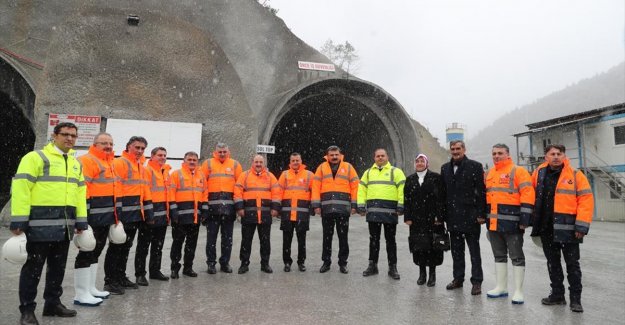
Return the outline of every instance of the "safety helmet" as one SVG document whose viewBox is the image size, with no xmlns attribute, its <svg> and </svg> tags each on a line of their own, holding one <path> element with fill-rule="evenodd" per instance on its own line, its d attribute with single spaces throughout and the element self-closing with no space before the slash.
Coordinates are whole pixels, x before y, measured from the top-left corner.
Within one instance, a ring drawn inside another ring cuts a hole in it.
<svg viewBox="0 0 625 325">
<path fill-rule="evenodd" d="M 92 228 L 88 225 L 88 229 L 84 230 L 79 234 L 75 234 L 73 241 L 75 245 L 80 251 L 89 252 L 94 250 L 96 245 L 96 241 L 93 232 Z"/>
<path fill-rule="evenodd" d="M 110 225 L 108 237 L 111 243 L 116 244 L 122 244 L 126 242 L 127 237 L 122 223 L 118 222 L 117 224 Z"/>
<path fill-rule="evenodd" d="M 6 241 L 2 248 L 2 255 L 3 259 L 11 263 L 19 265 L 23 265 L 27 259 L 27 255 L 26 246 L 27 240 L 26 236 L 23 232 L 22 234 L 18 235 L 12 237 Z"/>
<path fill-rule="evenodd" d="M 541 237 L 539 236 L 532 236 L 531 238 L 534 244 L 539 247 L 541 248 L 543 247 Z"/>
</svg>

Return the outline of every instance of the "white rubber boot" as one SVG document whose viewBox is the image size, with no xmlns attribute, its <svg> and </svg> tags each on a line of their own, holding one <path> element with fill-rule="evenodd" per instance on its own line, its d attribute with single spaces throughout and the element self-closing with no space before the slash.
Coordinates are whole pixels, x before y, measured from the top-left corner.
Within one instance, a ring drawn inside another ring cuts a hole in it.
<svg viewBox="0 0 625 325">
<path fill-rule="evenodd" d="M 495 288 L 487 292 L 487 298 L 495 298 L 506 297 L 508 296 L 507 285 L 507 263 L 495 263 L 495 269 L 496 279 L 497 283 Z"/>
<path fill-rule="evenodd" d="M 515 290 L 514 294 L 512 298 L 512 304 L 523 304 L 524 302 L 523 287 L 525 272 L 525 267 L 523 266 L 513 266 L 514 277 L 515 285 Z"/>
<path fill-rule="evenodd" d="M 105 299 L 109 299 L 110 292 L 106 291 L 100 291 L 96 288 L 95 284 L 96 284 L 98 268 L 98 264 L 97 263 L 95 264 L 91 264 L 90 267 L 90 272 L 89 291 L 91 295 L 97 298 Z"/>
<path fill-rule="evenodd" d="M 102 299 L 92 296 L 89 291 L 89 283 L 91 275 L 90 268 L 80 268 L 74 270 L 74 280 L 75 292 L 74 303 L 75 305 L 90 306 L 98 306 L 102 301 Z"/>
</svg>

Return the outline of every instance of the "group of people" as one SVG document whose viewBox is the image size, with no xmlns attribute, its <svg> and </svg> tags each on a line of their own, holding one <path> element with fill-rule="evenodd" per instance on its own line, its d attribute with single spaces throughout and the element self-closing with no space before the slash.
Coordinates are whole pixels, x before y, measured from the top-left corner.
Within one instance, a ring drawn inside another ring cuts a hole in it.
<svg viewBox="0 0 625 325">
<path fill-rule="evenodd" d="M 329 146 L 324 161 L 314 172 L 307 170 L 299 153 L 291 153 L 288 167 L 277 178 L 267 169 L 263 155 L 254 155 L 250 169 L 244 172 L 240 163 L 232 159 L 227 144 L 217 143 L 212 157 L 200 163 L 198 153 L 186 152 L 181 169 L 173 171 L 167 163 L 167 148 L 154 147 L 146 164 L 144 154 L 149 142 L 141 136 L 131 136 L 119 158 L 114 157 L 112 136 L 106 132 L 98 134 L 86 155 L 76 158 L 72 149 L 79 130 L 73 123 L 60 123 L 53 128 L 52 143 L 23 157 L 12 183 L 11 230 L 15 235 L 26 234 L 28 258 L 20 273 L 19 292 L 22 324 L 39 324 L 34 314 L 37 289 L 43 266 L 47 261 L 44 316 L 73 317 L 77 311 L 66 308 L 60 300 L 69 244 L 73 237 L 92 230 L 95 241 L 94 250 L 81 250 L 76 258 L 74 275 L 75 305 L 97 306 L 110 295 L 122 295 L 127 290 L 149 285 L 148 279 L 166 281 L 184 276 L 197 277 L 193 265 L 200 224 L 207 228 L 206 261 L 208 274 L 220 272 L 233 273 L 230 263 L 235 219 L 241 222 L 240 274 L 248 273 L 254 232 L 259 231 L 261 272 L 270 273 L 270 232 L 273 218 L 278 218 L 283 235 L 284 272 L 292 271 L 291 243 L 295 232 L 298 244 L 297 269 L 306 271 L 306 237 L 311 216 L 321 215 L 323 233 L 321 274 L 331 270 L 332 240 L 336 228 L 339 243 L 338 264 L 340 272 L 346 274 L 349 253 L 348 236 L 350 216 L 357 213 L 366 217 L 370 233 L 369 263 L 362 276 L 377 275 L 381 233 L 384 228 L 390 278 L 398 280 L 396 230 L 400 215 L 410 227 L 410 250 L 420 270 L 418 284 L 436 285 L 435 267 L 443 263 L 443 251 L 433 246 L 432 237 L 449 231 L 453 264 L 453 281 L 446 286 L 449 290 L 463 287 L 465 240 L 471 253 L 473 294 L 481 294 L 482 273 L 479 244 L 480 224 L 486 223 L 495 259 L 497 286 L 487 294 L 492 298 L 507 296 L 507 255 L 512 261 L 516 287 L 512 303 L 523 304 L 524 257 L 522 248 L 524 229 L 533 223 L 532 235 L 541 237 L 552 285 L 552 293 L 541 302 L 548 305 L 565 304 L 562 269 L 559 256 L 563 252 L 569 274 L 571 310 L 581 311 L 581 272 L 579 266 L 579 245 L 591 222 L 593 199 L 586 177 L 569 166 L 564 146 L 552 145 L 545 149 L 546 162 L 530 175 L 525 169 L 512 163 L 507 145 L 499 144 L 493 147 L 494 166 L 485 177 L 482 165 L 467 158 L 463 141 L 450 142 L 451 161 L 443 165 L 440 174 L 428 170 L 428 157 L 420 153 L 415 159 L 415 173 L 406 178 L 402 170 L 390 164 L 387 151 L 381 148 L 374 150 L 374 164 L 359 177 L 354 167 L 344 160 L 339 147 Z M 162 250 L 168 225 L 172 226 L 171 273 L 167 276 L 161 272 Z M 104 291 L 96 289 L 98 262 L 108 240 L 109 244 L 104 261 Z M 126 276 L 126 266 L 134 238 L 138 236 L 134 263 L 136 282 Z M 122 230 L 126 238 L 120 242 L 112 241 L 111 234 Z M 221 237 L 221 257 L 217 259 L 216 244 L 219 233 Z"/>
</svg>

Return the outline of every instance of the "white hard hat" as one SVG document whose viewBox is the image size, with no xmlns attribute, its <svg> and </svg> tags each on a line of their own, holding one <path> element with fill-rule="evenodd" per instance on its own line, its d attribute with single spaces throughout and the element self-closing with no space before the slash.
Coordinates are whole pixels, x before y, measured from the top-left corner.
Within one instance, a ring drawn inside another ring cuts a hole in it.
<svg viewBox="0 0 625 325">
<path fill-rule="evenodd" d="M 27 255 L 26 246 L 27 240 L 26 236 L 23 232 L 22 234 L 18 235 L 12 237 L 6 241 L 2 248 L 2 255 L 3 259 L 11 263 L 19 265 L 23 265 L 27 259 Z"/>
<path fill-rule="evenodd" d="M 539 236 L 532 236 L 531 238 L 534 244 L 539 247 L 541 248 L 543 247 L 541 237 Z"/>
<path fill-rule="evenodd" d="M 126 242 L 127 237 L 122 223 L 118 222 L 117 224 L 114 224 L 110 226 L 108 237 L 111 243 L 116 244 L 122 244 Z"/>
<path fill-rule="evenodd" d="M 84 230 L 79 234 L 75 234 L 73 241 L 75 245 L 80 251 L 89 252 L 94 250 L 96 246 L 96 241 L 93 232 L 92 228 L 88 225 L 88 229 Z"/>
</svg>

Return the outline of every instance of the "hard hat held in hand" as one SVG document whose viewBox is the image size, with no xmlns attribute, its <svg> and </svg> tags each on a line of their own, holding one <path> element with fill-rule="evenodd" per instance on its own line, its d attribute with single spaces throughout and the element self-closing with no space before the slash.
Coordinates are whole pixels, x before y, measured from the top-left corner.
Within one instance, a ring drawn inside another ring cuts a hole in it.
<svg viewBox="0 0 625 325">
<path fill-rule="evenodd" d="M 75 245 L 80 251 L 89 252 L 94 250 L 96 245 L 96 241 L 91 227 L 88 225 L 88 229 L 84 230 L 79 234 L 75 234 L 73 241 Z"/>
<path fill-rule="evenodd" d="M 27 259 L 27 255 L 26 246 L 27 240 L 26 236 L 23 232 L 22 234 L 18 235 L 12 237 L 6 241 L 2 248 L 2 258 L 7 261 L 14 264 L 21 265 L 25 263 Z"/>
<path fill-rule="evenodd" d="M 116 224 L 110 225 L 108 237 L 111 243 L 116 244 L 121 244 L 125 243 L 127 237 L 123 227 L 123 223 L 119 222 Z"/>
</svg>

